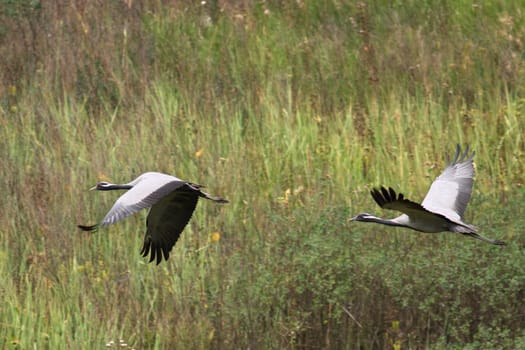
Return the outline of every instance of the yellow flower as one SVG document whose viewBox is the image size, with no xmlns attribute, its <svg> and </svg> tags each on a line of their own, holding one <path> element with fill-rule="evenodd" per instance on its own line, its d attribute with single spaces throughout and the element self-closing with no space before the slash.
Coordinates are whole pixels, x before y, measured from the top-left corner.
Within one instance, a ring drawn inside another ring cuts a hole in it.
<svg viewBox="0 0 525 350">
<path fill-rule="evenodd" d="M 282 197 L 278 197 L 277 200 L 282 203 L 284 204 L 288 204 L 290 195 L 291 195 L 291 189 L 289 188 L 284 191 L 284 195 Z"/>
<path fill-rule="evenodd" d="M 215 243 L 219 241 L 221 236 L 219 232 L 213 232 L 211 235 L 211 242 Z"/>
<path fill-rule="evenodd" d="M 195 156 L 197 159 L 201 157 L 203 153 L 204 149 L 205 148 L 201 148 L 195 152 Z"/>
</svg>

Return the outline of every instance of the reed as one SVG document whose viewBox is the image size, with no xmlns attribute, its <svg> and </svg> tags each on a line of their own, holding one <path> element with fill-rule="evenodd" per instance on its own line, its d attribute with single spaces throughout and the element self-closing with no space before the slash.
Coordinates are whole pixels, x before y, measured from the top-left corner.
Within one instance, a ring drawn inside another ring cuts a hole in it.
<svg viewBox="0 0 525 350">
<path fill-rule="evenodd" d="M 59 1 L 37 5 L 4 3 L 1 32 L 0 141 L 3 170 L 0 187 L 5 199 L 0 202 L 0 292 L 2 296 L 0 348 L 122 348 L 137 349 L 326 348 L 519 348 L 525 346 L 522 300 L 525 288 L 523 224 L 525 130 L 522 61 L 525 18 L 519 1 L 494 1 L 489 4 L 359 2 L 341 1 L 195 3 L 183 6 L 157 1 L 92 4 L 74 1 L 65 7 Z M 125 182 L 150 169 L 208 186 L 209 191 L 231 200 L 225 207 L 201 202 L 167 262 L 155 267 L 139 256 L 146 213 L 140 213 L 119 224 L 90 235 L 77 231 L 76 224 L 100 221 L 118 194 L 87 192 L 98 180 Z M 368 192 L 372 186 L 387 185 L 419 201 L 457 143 L 470 145 L 475 152 L 477 174 L 467 218 L 490 236 L 510 242 L 504 249 L 447 233 L 433 235 L 351 223 L 347 219 L 361 211 L 380 212 Z"/>
</svg>

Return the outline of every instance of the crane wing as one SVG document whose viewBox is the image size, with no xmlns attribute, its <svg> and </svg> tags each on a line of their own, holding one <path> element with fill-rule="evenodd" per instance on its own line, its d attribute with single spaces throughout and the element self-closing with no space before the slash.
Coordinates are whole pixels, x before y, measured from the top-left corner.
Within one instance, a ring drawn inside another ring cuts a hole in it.
<svg viewBox="0 0 525 350">
<path fill-rule="evenodd" d="M 447 217 L 439 213 L 435 213 L 425 208 L 421 205 L 417 203 L 404 198 L 404 195 L 400 193 L 398 194 L 391 188 L 387 189 L 381 186 L 380 190 L 374 188 L 371 192 L 372 196 L 378 205 L 382 208 L 396 210 L 402 212 L 402 215 L 388 221 L 423 232 L 438 232 L 443 230 L 442 228 L 443 222 L 447 220 Z"/>
<path fill-rule="evenodd" d="M 387 190 L 385 187 L 381 187 L 379 190 L 375 188 L 371 190 L 371 194 L 376 203 L 382 208 L 385 209 L 397 210 L 408 215 L 412 214 L 412 215 L 416 212 L 429 212 L 418 203 L 417 203 L 404 198 L 404 195 L 400 193 L 398 195 L 391 187 Z"/>
<path fill-rule="evenodd" d="M 143 209 L 150 207 L 175 190 L 187 183 L 175 177 L 163 174 L 156 173 L 156 176 L 146 177 L 144 178 L 120 197 L 117 200 L 101 222 L 100 225 L 104 226 L 113 224 Z"/>
<path fill-rule="evenodd" d="M 455 156 L 453 160 L 447 159 L 447 166 L 440 176 L 438 176 L 431 186 L 421 205 L 428 210 L 443 215 L 452 220 L 461 220 L 470 199 L 472 190 L 474 173 L 473 159 L 475 152 L 469 153 L 469 145 L 462 154 L 461 149 L 457 144 Z"/>
<path fill-rule="evenodd" d="M 193 213 L 201 193 L 199 189 L 190 185 L 185 185 L 178 188 L 152 206 L 147 219 L 147 229 L 141 254 L 145 257 L 150 254 L 150 262 L 156 259 L 157 264 L 161 263 L 163 255 L 165 260 L 169 259 L 169 254 L 183 230 L 189 221 Z"/>
</svg>

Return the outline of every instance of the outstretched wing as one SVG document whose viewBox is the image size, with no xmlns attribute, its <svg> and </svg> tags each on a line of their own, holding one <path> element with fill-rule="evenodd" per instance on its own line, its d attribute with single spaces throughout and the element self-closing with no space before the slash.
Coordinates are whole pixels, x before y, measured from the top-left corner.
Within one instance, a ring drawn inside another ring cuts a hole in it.
<svg viewBox="0 0 525 350">
<path fill-rule="evenodd" d="M 448 219 L 447 217 L 439 213 L 435 213 L 428 210 L 418 203 L 405 199 L 402 193 L 397 194 L 392 188 L 387 189 L 382 186 L 380 190 L 374 189 L 371 192 L 372 196 L 378 205 L 385 209 L 390 209 L 399 211 L 405 214 L 388 221 L 391 221 L 403 225 L 422 232 L 438 232 L 443 230 L 443 221 Z"/>
<path fill-rule="evenodd" d="M 141 253 L 145 257 L 150 254 L 150 262 L 156 259 L 157 265 L 161 262 L 163 256 L 166 261 L 171 251 L 191 217 L 198 201 L 200 192 L 188 184 L 178 188 L 152 206 L 147 219 L 147 228 Z"/>
<path fill-rule="evenodd" d="M 203 186 L 190 183 L 187 183 L 179 187 L 152 206 L 147 219 L 147 229 L 141 254 L 145 257 L 150 254 L 150 262 L 156 260 L 157 264 L 161 262 L 163 256 L 166 261 L 171 251 L 187 224 L 191 218 L 197 204 L 199 196 L 219 203 L 228 203 L 227 199 L 212 196 L 200 190 Z"/>
<path fill-rule="evenodd" d="M 431 186 L 421 205 L 428 210 L 445 216 L 452 220 L 461 220 L 470 199 L 472 190 L 474 173 L 473 159 L 475 152 L 469 153 L 469 148 L 468 144 L 463 154 L 461 148 L 457 145 L 454 159 L 447 158 L 447 166 L 440 176 L 438 176 Z"/>
<path fill-rule="evenodd" d="M 156 174 L 156 176 L 146 177 L 125 193 L 117 200 L 101 222 L 100 225 L 104 226 L 113 224 L 141 210 L 152 206 L 160 201 L 166 196 L 178 188 L 184 185 L 185 182 L 175 177 L 163 174 Z"/>
<path fill-rule="evenodd" d="M 385 187 L 381 187 L 380 190 L 375 188 L 371 190 L 371 194 L 376 203 L 383 209 L 387 209 L 396 210 L 408 215 L 412 215 L 416 212 L 429 213 L 424 207 L 417 203 L 404 198 L 404 195 L 401 193 L 397 194 L 392 188 L 386 189 Z"/>
</svg>

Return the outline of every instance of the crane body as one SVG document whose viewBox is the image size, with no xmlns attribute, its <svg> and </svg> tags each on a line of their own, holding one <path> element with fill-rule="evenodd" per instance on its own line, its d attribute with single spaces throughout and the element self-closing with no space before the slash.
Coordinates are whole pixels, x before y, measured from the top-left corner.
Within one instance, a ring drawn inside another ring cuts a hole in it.
<svg viewBox="0 0 525 350">
<path fill-rule="evenodd" d="M 127 184 L 114 184 L 107 182 L 99 182 L 92 190 L 108 191 L 113 190 L 127 190 L 115 203 L 99 224 L 87 226 L 82 224 L 77 226 L 84 231 L 94 231 L 101 227 L 111 225 L 145 208 L 150 208 L 146 224 L 147 228 L 141 253 L 145 258 L 150 253 L 150 262 L 156 260 L 158 265 L 163 259 L 167 260 L 172 248 L 192 216 L 199 198 L 204 198 L 219 203 L 228 203 L 227 199 L 212 196 L 201 190 L 203 186 L 184 181 L 171 175 L 155 172 L 146 172 Z"/>
<path fill-rule="evenodd" d="M 371 194 L 376 203 L 382 208 L 400 211 L 402 215 L 392 219 L 383 219 L 367 213 L 363 213 L 354 217 L 351 221 L 372 222 L 385 225 L 409 228 L 421 232 L 434 233 L 446 231 L 463 234 L 496 245 L 505 245 L 505 242 L 484 237 L 478 234 L 476 226 L 463 222 L 463 216 L 471 196 L 474 173 L 473 159 L 475 152 L 469 153 L 469 147 L 462 153 L 459 145 L 457 145 L 455 155 L 451 162 L 449 158 L 447 166 L 440 176 L 433 182 L 427 194 L 421 204 L 405 199 L 403 194 L 398 194 L 391 188 L 372 189 Z"/>
</svg>

